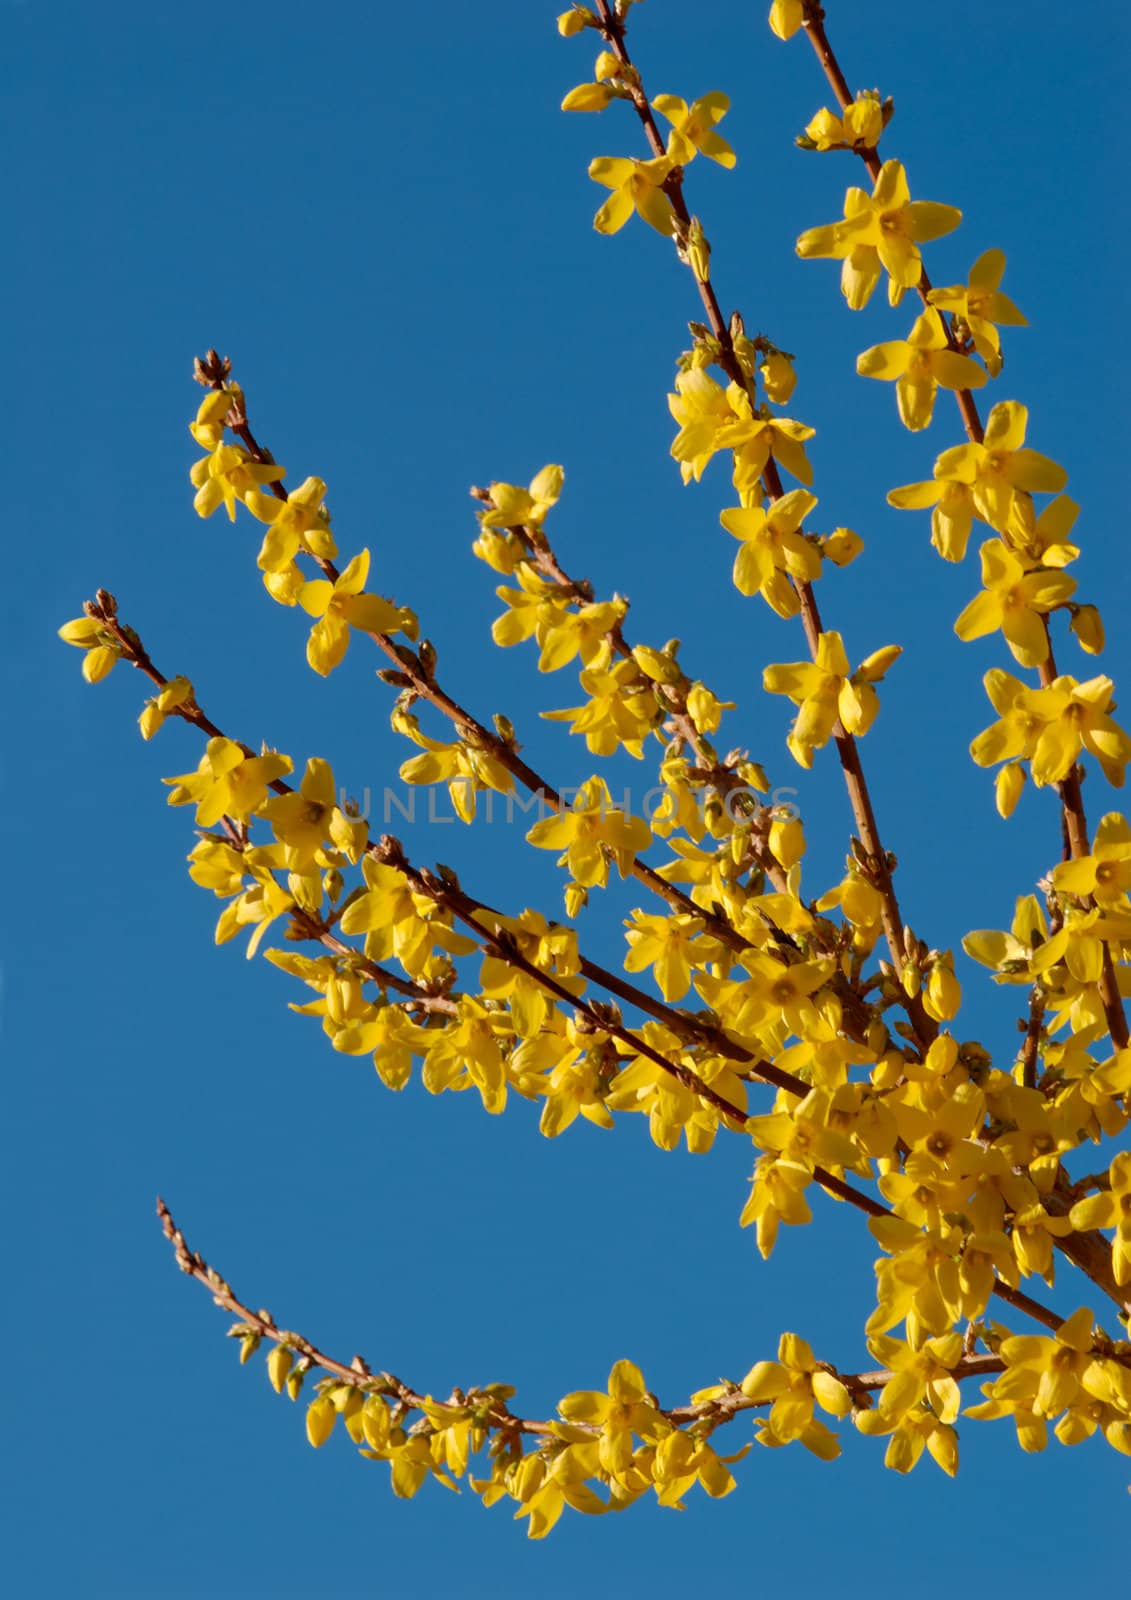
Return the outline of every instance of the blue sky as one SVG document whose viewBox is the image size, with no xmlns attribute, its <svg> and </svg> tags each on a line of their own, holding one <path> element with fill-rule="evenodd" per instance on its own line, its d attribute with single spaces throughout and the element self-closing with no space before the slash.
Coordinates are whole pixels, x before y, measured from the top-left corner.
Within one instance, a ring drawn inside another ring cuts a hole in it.
<svg viewBox="0 0 1131 1600">
<path fill-rule="evenodd" d="M 172 4 L 0 5 L 6 71 L 9 541 L 17 572 L 5 591 L 6 1059 L 7 1501 L 16 1508 L 5 1563 L 20 1594 L 385 1596 L 680 1595 L 689 1585 L 866 1595 L 894 1575 L 924 1600 L 952 1593 L 972 1560 L 985 1592 L 1115 1578 L 1127 1464 L 1100 1444 L 1023 1458 L 1006 1427 L 965 1424 L 955 1484 L 926 1462 L 906 1481 L 882 1470 L 878 1444 L 849 1436 L 840 1463 L 823 1467 L 797 1449 L 749 1456 L 729 1500 L 594 1521 L 568 1517 L 538 1546 L 507 1515 L 431 1485 L 407 1505 L 341 1440 L 311 1452 L 297 1411 L 236 1362 L 221 1312 L 174 1270 L 151 1213 L 156 1192 L 239 1291 L 347 1360 L 356 1349 L 423 1389 L 505 1379 L 534 1414 L 631 1355 L 665 1401 L 747 1367 L 791 1327 L 845 1367 L 860 1357 L 874 1250 L 861 1223 L 818 1198 L 818 1228 L 784 1236 L 768 1265 L 738 1227 L 750 1152 L 732 1139 L 706 1157 L 660 1154 L 638 1124 L 543 1141 L 527 1107 L 492 1120 L 469 1097 L 396 1096 L 285 1008 L 295 989 L 272 967 L 211 943 L 215 903 L 188 882 L 189 815 L 166 808 L 160 778 L 196 765 L 199 741 L 175 725 L 146 747 L 134 727 L 144 690 L 122 670 L 90 690 L 54 630 L 104 583 L 167 673 L 188 672 L 212 716 L 236 737 L 332 758 L 343 785 L 378 789 L 406 754 L 362 646 L 327 685 L 306 669 L 297 619 L 263 598 L 252 523 L 198 522 L 190 505 L 191 357 L 212 343 L 233 357 L 259 432 L 292 476 L 324 476 L 343 545 L 373 549 L 375 587 L 415 606 L 475 711 L 512 714 L 535 764 L 564 784 L 586 778 L 592 760 L 538 710 L 576 703 L 572 676 L 536 679 L 530 654 L 492 649 L 492 574 L 472 558 L 468 485 L 564 462 L 568 483 L 552 531 L 569 565 L 631 598 L 633 636 L 657 645 L 678 634 L 693 670 L 741 706 L 731 724 L 777 783 L 797 786 L 812 838 L 807 884 L 836 881 L 849 824 L 829 752 L 804 776 L 783 749 L 787 709 L 756 692 L 763 664 L 802 655 L 800 632 L 732 590 L 720 467 L 696 490 L 679 487 L 664 396 L 696 306 L 687 274 L 638 222 L 610 241 L 592 232 L 591 156 L 641 153 L 630 113 L 566 118 L 557 103 L 591 68 L 591 42 L 558 40 L 551 4 L 308 7 L 260 0 L 208 17 Z M 945 568 L 929 549 L 926 517 L 888 510 L 885 489 L 924 476 L 958 427 L 945 398 L 929 438 L 900 430 L 890 387 L 854 377 L 856 352 L 904 331 L 904 312 L 844 310 L 833 264 L 795 262 L 795 235 L 835 216 L 856 164 L 791 147 L 826 93 L 810 50 L 769 36 L 760 2 L 651 0 L 634 18 L 633 48 L 652 92 L 731 94 L 735 173 L 696 163 L 687 190 L 711 237 L 721 297 L 799 359 L 793 414 L 810 423 L 822 513 L 863 533 L 867 557 L 822 585 L 821 603 L 855 659 L 889 640 L 907 645 L 864 751 L 910 924 L 940 946 L 972 927 L 999 926 L 1060 849 L 1051 797 L 1030 792 L 1007 827 L 964 750 L 991 717 L 979 683 L 1001 641 L 959 647 L 950 625 L 977 585 L 976 567 Z M 1028 314 L 993 394 L 1031 405 L 1030 442 L 1067 465 L 1081 515 L 1080 597 L 1104 603 L 1113 676 L 1129 671 L 1121 420 L 1127 401 L 1122 195 L 1127 21 L 1115 10 L 1086 30 L 1059 3 L 952 1 L 945 14 L 888 0 L 832 1 L 828 24 L 851 83 L 896 96 L 885 152 L 905 159 L 915 195 L 961 205 L 964 227 L 928 250 L 933 280 L 954 283 L 990 244 L 1010 257 L 1005 286 Z M 417 827 L 410 844 L 516 908 L 558 894 L 552 859 L 523 853 L 516 830 Z M 1017 998 L 977 986 L 966 1030 L 1010 1052 Z M 586 922 L 587 948 L 616 960 L 624 898 L 614 894 Z M 1092 821 L 1112 803 L 1094 775 L 1084 788 Z"/>
</svg>

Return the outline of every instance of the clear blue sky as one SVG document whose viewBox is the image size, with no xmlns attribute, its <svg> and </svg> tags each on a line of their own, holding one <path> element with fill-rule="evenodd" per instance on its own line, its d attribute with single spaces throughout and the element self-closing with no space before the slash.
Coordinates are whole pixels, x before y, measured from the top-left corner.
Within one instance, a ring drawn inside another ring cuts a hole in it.
<svg viewBox="0 0 1131 1600">
<path fill-rule="evenodd" d="M 394 1095 L 285 1008 L 295 989 L 269 965 L 211 945 L 215 903 L 187 881 L 190 817 L 166 808 L 160 778 L 196 764 L 199 741 L 175 725 L 145 747 L 135 732 L 143 685 L 123 670 L 91 690 L 54 631 L 101 582 L 168 672 L 188 672 L 213 716 L 237 737 L 331 757 L 344 784 L 377 787 L 405 755 L 363 647 L 327 686 L 306 669 L 297 619 L 262 596 L 252 523 L 198 522 L 190 505 L 191 356 L 213 343 L 234 358 L 259 431 L 294 478 L 325 476 L 343 544 L 372 547 L 376 587 L 416 606 L 477 711 L 509 711 L 538 763 L 564 784 L 587 776 L 591 760 L 537 709 L 576 703 L 571 675 L 535 681 L 531 656 L 491 647 L 492 575 L 472 558 L 468 485 L 564 462 L 568 486 L 553 527 L 570 564 L 633 599 L 633 635 L 657 645 L 677 633 L 693 669 L 742 705 L 738 732 L 780 783 L 798 784 L 814 840 L 808 884 L 835 882 L 848 829 L 839 775 L 827 751 L 804 783 L 781 744 L 788 712 L 756 692 L 763 664 L 801 655 L 800 633 L 730 588 L 722 468 L 698 490 L 679 487 L 664 396 L 695 305 L 688 277 L 640 223 L 609 241 L 592 232 L 591 156 L 640 153 L 632 116 L 564 117 L 557 103 L 592 67 L 591 42 L 557 39 L 553 0 L 318 7 L 256 0 L 224 12 L 121 0 L 101 5 L 0 4 L 8 197 L 5 260 L 9 582 L 6 587 L 5 1247 L 8 1572 L 19 1595 L 507 1597 L 769 1591 L 865 1597 L 893 1579 L 919 1597 L 1100 1585 L 1124 1569 L 1127 1463 L 1099 1444 L 1023 1458 L 1007 1425 L 964 1424 L 957 1483 L 926 1462 L 906 1482 L 881 1468 L 882 1444 L 850 1436 L 840 1463 L 822 1467 L 798 1449 L 749 1456 L 729 1500 L 592 1521 L 569 1516 L 538 1546 L 507 1515 L 431 1485 L 408 1505 L 340 1439 L 311 1452 L 298 1410 L 271 1395 L 261 1365 L 242 1371 L 208 1296 L 176 1274 L 151 1213 L 156 1192 L 240 1292 L 347 1359 L 356 1349 L 422 1388 L 505 1379 L 535 1415 L 631 1355 L 666 1401 L 771 1354 L 784 1326 L 847 1367 L 860 1358 L 874 1249 L 861 1223 L 818 1198 L 820 1228 L 784 1235 L 769 1266 L 738 1227 L 750 1152 L 725 1138 L 708 1158 L 660 1154 L 635 1122 L 605 1136 L 583 1124 L 547 1144 L 526 1108 L 492 1120 L 467 1096 Z M 958 432 L 946 400 L 929 437 L 900 430 L 890 387 L 854 378 L 856 352 L 905 330 L 903 313 L 845 311 L 832 264 L 794 262 L 795 235 L 836 216 L 855 163 L 800 154 L 790 141 L 827 97 L 809 47 L 769 36 L 763 0 L 652 1 L 637 12 L 633 45 L 652 92 L 729 92 L 736 172 L 696 163 L 688 190 L 711 235 L 721 295 L 800 360 L 794 414 L 811 423 L 822 513 L 865 534 L 868 556 L 820 594 L 855 658 L 892 639 L 907 645 L 865 750 L 911 924 L 941 946 L 971 927 L 999 926 L 1059 850 L 1051 797 L 1029 793 L 1007 827 L 964 749 L 989 718 L 979 679 L 1002 645 L 958 646 L 950 624 L 977 586 L 976 567 L 945 568 L 928 548 L 927 518 L 887 510 L 884 490 L 921 476 Z M 1103 601 L 1112 635 L 1107 668 L 1127 680 L 1125 253 L 1126 18 L 1039 0 L 951 0 L 945 11 L 888 0 L 831 0 L 829 22 L 850 82 L 896 96 L 887 150 L 905 159 L 914 194 L 962 206 L 963 229 L 928 250 L 935 282 L 954 282 L 988 245 L 1008 252 L 1006 285 L 1033 325 L 1009 336 L 1007 375 L 994 393 L 1031 405 L 1031 443 L 1066 463 L 1082 514 L 1081 598 Z M 417 829 L 412 845 L 517 906 L 557 893 L 551 858 L 531 861 L 512 832 Z M 983 986 L 966 1030 L 1010 1052 L 1017 998 Z M 607 958 L 621 948 L 616 897 L 585 939 Z"/>
</svg>

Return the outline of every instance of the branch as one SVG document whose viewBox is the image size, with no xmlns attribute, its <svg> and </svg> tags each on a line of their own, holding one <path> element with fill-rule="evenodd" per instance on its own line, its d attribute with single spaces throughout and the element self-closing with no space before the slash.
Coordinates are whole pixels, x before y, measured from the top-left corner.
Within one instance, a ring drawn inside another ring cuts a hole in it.
<svg viewBox="0 0 1131 1600">
<path fill-rule="evenodd" d="M 867 856 L 868 871 L 882 899 L 884 932 L 898 974 L 902 972 L 906 956 L 904 925 L 892 876 L 891 858 L 882 843 L 856 740 L 837 720 L 833 734 L 857 831 Z M 615 56 L 624 64 L 632 101 L 654 156 L 662 156 L 666 151 L 638 72 L 624 43 L 625 25 L 606 0 L 596 0 L 601 32 Z M 750 395 L 752 405 L 757 408 L 755 388 L 739 362 L 729 322 L 724 321 L 707 263 L 693 273 L 712 332 L 720 347 L 719 363 L 728 376 Z M 811 583 L 790 577 L 799 598 L 807 644 L 814 661 L 823 627 Z M 920 996 L 900 996 L 921 1046 L 926 1049 L 938 1033 L 938 1025 L 927 1013 Z M 683 193 L 683 169 L 676 167 L 663 185 L 685 237 L 692 220 Z M 770 457 L 762 474 L 762 485 L 771 501 L 782 498 L 783 488 L 775 461 Z"/>
<path fill-rule="evenodd" d="M 853 102 L 845 77 L 825 31 L 823 7 L 815 0 L 806 0 L 805 31 L 842 111 Z M 1085 856 L 1091 853 L 1078 769 L 1074 770 L 1057 786 L 1062 808 L 1063 825 L 1074 857 Z M 1105 943 L 1104 966 L 1100 982 L 1100 993 L 1111 1037 L 1117 1048 L 1126 1048 L 1129 1041 L 1128 1025 L 1116 978 L 1110 949 Z M 968 438 L 975 443 L 983 443 L 984 429 L 975 400 L 970 390 L 955 391 L 959 410 Z M 856 151 L 874 181 L 882 169 L 876 150 L 860 149 Z M 1039 669 L 1041 687 L 1048 687 L 1057 675 L 1050 638 L 1048 659 Z M 924 266 L 917 288 L 923 304 L 928 306 L 932 285 Z M 949 320 L 939 313 L 951 350 L 962 350 Z"/>
</svg>

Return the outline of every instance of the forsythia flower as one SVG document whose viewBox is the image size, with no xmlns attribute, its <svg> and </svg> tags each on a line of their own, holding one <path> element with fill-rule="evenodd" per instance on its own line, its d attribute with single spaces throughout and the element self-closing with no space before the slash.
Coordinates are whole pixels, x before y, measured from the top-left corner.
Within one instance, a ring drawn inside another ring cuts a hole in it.
<svg viewBox="0 0 1131 1600">
<path fill-rule="evenodd" d="M 1050 874 L 1053 886 L 1059 893 L 1093 898 L 1101 906 L 1127 909 L 1131 886 L 1131 828 L 1123 816 L 1113 812 L 1103 816 L 1096 829 L 1091 854 L 1059 863 Z"/>
<path fill-rule="evenodd" d="M 1060 493 L 1068 478 L 1063 467 L 1032 449 L 1022 448 L 1028 420 L 1027 407 L 1012 401 L 995 404 L 986 423 L 983 442 L 962 444 L 941 453 L 934 466 L 934 481 L 908 485 L 888 492 L 888 502 L 899 510 L 947 504 L 950 528 L 933 528 L 934 541 L 946 560 L 962 560 L 974 515 L 1000 533 L 1024 539 L 1033 532 L 1032 493 Z"/>
<path fill-rule="evenodd" d="M 627 603 L 621 599 L 583 604 L 573 611 L 560 597 L 560 591 L 537 576 L 525 562 L 516 567 L 520 590 L 500 586 L 496 592 L 509 608 L 492 624 L 492 638 L 502 648 L 510 647 L 533 635 L 541 648 L 539 671 L 557 671 L 578 656 L 585 667 L 608 663 L 610 652 L 607 638 L 627 612 Z"/>
<path fill-rule="evenodd" d="M 491 506 L 480 514 L 479 521 L 482 528 L 504 528 L 520 526 L 541 527 L 547 513 L 559 500 L 564 480 L 564 469 L 559 465 L 550 464 L 542 468 L 535 476 L 527 489 L 507 483 L 497 482 L 490 483 Z"/>
<path fill-rule="evenodd" d="M 405 783 L 429 785 L 442 782 L 447 783 L 454 810 L 462 821 L 470 823 L 476 815 L 476 794 L 485 788 L 505 795 L 513 792 L 514 780 L 507 768 L 489 751 L 479 749 L 461 739 L 448 743 L 428 737 L 420 731 L 415 717 L 405 711 L 394 711 L 392 726 L 422 748 L 425 754 L 411 758 L 400 766 L 399 775 Z"/>
<path fill-rule="evenodd" d="M 634 211 L 659 233 L 668 236 L 673 232 L 674 216 L 670 200 L 662 188 L 675 164 L 667 156 L 646 161 L 628 158 L 598 157 L 591 162 L 588 173 L 592 179 L 613 191 L 594 217 L 594 229 L 605 234 L 615 234 L 628 220 Z"/>
<path fill-rule="evenodd" d="M 321 578 L 305 582 L 296 597 L 303 609 L 316 620 L 308 639 L 307 658 L 311 667 L 325 677 L 342 661 L 348 648 L 351 627 L 375 634 L 387 634 L 403 629 L 405 616 L 391 601 L 363 592 L 370 561 L 369 550 L 363 550 L 343 569 L 334 582 Z"/>
<path fill-rule="evenodd" d="M 193 699 L 192 683 L 181 675 L 168 681 L 156 696 L 147 703 L 139 718 L 139 724 L 143 739 L 149 740 L 156 732 L 170 713 Z"/>
<path fill-rule="evenodd" d="M 786 744 L 800 765 L 811 768 L 813 751 L 827 743 L 839 718 L 847 733 L 866 734 L 880 708 L 873 684 L 881 680 L 903 648 L 891 645 L 871 654 L 851 675 L 841 636 L 834 631 L 821 634 L 816 661 L 773 665 L 764 670 L 763 683 L 767 692 L 786 694 L 800 709 Z"/>
<path fill-rule="evenodd" d="M 714 939 L 702 937 L 703 927 L 701 920 L 688 914 L 667 915 L 646 913 L 636 910 L 627 926 L 627 939 L 631 949 L 624 962 L 625 971 L 636 973 L 652 967 L 657 985 L 668 1003 L 682 1001 L 690 986 L 693 968 L 701 968 L 724 957 L 723 947 Z"/>
<path fill-rule="evenodd" d="M 1115 1230 L 1112 1245 L 1112 1267 L 1116 1283 L 1121 1286 L 1131 1283 L 1131 1152 L 1123 1151 L 1116 1155 L 1109 1170 L 1109 1189 L 1076 1203 L 1071 1210 L 1070 1219 L 1075 1229 L 1111 1228 Z"/>
<path fill-rule="evenodd" d="M 606 885 L 610 855 L 623 878 L 630 872 L 635 855 L 648 848 L 653 839 L 647 822 L 613 807 L 607 784 L 594 776 L 578 792 L 572 805 L 553 816 L 537 821 L 526 837 L 535 847 L 563 850 L 565 862 L 575 882 L 583 886 Z"/>
<path fill-rule="evenodd" d="M 802 0 L 773 0 L 769 16 L 769 25 L 773 32 L 782 40 L 788 40 L 800 29 L 804 21 L 804 8 Z"/>
<path fill-rule="evenodd" d="M 1122 788 L 1125 768 L 1131 758 L 1131 740 L 1107 713 L 1114 708 L 1112 679 L 1100 675 L 1081 684 L 1068 675 L 1058 676 L 1047 688 L 1031 689 L 1001 669 L 991 669 L 984 678 L 985 689 L 1001 720 L 982 732 L 971 744 L 971 755 L 977 765 L 986 766 L 1021 758 L 1030 759 L 1033 778 L 1038 787 L 1062 781 L 1070 771 L 1083 749 L 1094 756 L 1112 786 Z"/>
<path fill-rule="evenodd" d="M 874 149 L 879 142 L 884 126 L 884 111 L 880 101 L 875 95 L 860 95 L 838 116 L 826 107 L 817 113 L 806 128 L 805 133 L 813 148 L 823 151 L 845 148 L 856 150 Z"/>
<path fill-rule="evenodd" d="M 324 559 L 333 559 L 337 551 L 323 506 L 327 486 L 324 480 L 311 476 L 292 491 L 285 501 L 254 491 L 249 491 L 243 495 L 244 503 L 257 519 L 269 524 L 258 558 L 258 565 L 264 573 L 281 573 L 287 569 L 301 550 Z"/>
<path fill-rule="evenodd" d="M 728 169 L 736 165 L 736 156 L 731 146 L 713 130 L 730 107 L 729 97 L 719 91 L 712 91 L 693 102 L 690 107 L 678 96 L 662 94 L 653 99 L 652 104 L 672 125 L 666 149 L 667 158 L 679 166 L 687 165 L 698 151 Z"/>
<path fill-rule="evenodd" d="M 637 759 L 642 759 L 644 741 L 660 717 L 650 685 L 642 685 L 636 660 L 622 660 L 610 668 L 592 667 L 580 673 L 580 685 L 589 698 L 583 706 L 539 713 L 545 719 L 571 722 L 571 733 L 584 734 L 588 750 L 594 754 L 610 756 L 621 746 Z"/>
<path fill-rule="evenodd" d="M 581 1391 L 566 1396 L 559 1402 L 558 1412 L 567 1423 L 588 1423 L 597 1425 L 602 1430 L 597 1455 L 601 1468 L 614 1477 L 624 1473 L 632 1463 L 632 1435 L 651 1441 L 662 1439 L 672 1427 L 652 1403 L 641 1370 L 631 1361 L 619 1360 L 610 1371 L 607 1393 L 596 1391 Z"/>
<path fill-rule="evenodd" d="M 951 312 L 962 329 L 968 330 L 977 352 L 985 362 L 991 377 L 998 376 L 1003 366 L 997 325 L 1027 326 L 1027 320 L 1014 304 L 999 288 L 1006 264 L 1005 254 L 1000 249 L 990 249 L 983 253 L 972 266 L 967 284 L 933 289 L 928 296 L 930 303 L 942 310 Z"/>
<path fill-rule="evenodd" d="M 800 531 L 801 520 L 818 504 L 816 496 L 802 488 L 783 495 L 767 509 L 749 506 L 724 510 L 719 516 L 723 527 L 742 543 L 734 563 L 733 582 L 742 595 L 760 594 L 776 613 L 786 618 L 798 615 L 800 600 L 791 578 L 811 583 L 821 576 L 821 556 Z"/>
<path fill-rule="evenodd" d="M 209 740 L 196 772 L 164 780 L 172 788 L 167 803 L 174 805 L 195 804 L 197 826 L 210 827 L 226 815 L 244 821 L 264 805 L 270 784 L 293 770 L 290 758 L 277 752 L 265 750 L 261 756 L 250 755 L 239 745 L 225 737 L 215 737 Z"/>
<path fill-rule="evenodd" d="M 754 492 L 770 457 L 806 486 L 812 483 L 813 472 L 802 445 L 816 433 L 812 427 L 789 419 L 755 413 L 748 392 L 732 381 L 727 390 L 727 398 L 732 414 L 732 421 L 718 433 L 716 448 L 728 448 L 734 451 L 734 483 L 739 492 Z"/>
<path fill-rule="evenodd" d="M 99 619 L 84 616 L 65 623 L 58 631 L 58 636 L 65 642 L 85 651 L 81 672 L 88 683 L 103 681 L 121 655 L 121 648 Z"/>
<path fill-rule="evenodd" d="M 884 268 L 889 273 L 889 302 L 896 306 L 906 289 L 915 287 L 920 281 L 922 266 L 918 245 L 951 232 L 961 222 L 961 212 L 953 207 L 931 202 L 912 202 L 902 164 L 893 160 L 883 164 L 871 196 L 855 186 L 847 191 L 843 221 L 805 231 L 797 241 L 797 253 L 804 258 L 842 258 L 842 291 L 853 310 L 866 306 Z"/>
<path fill-rule="evenodd" d="M 1001 629 L 1016 660 L 1026 667 L 1037 667 L 1049 658 L 1049 642 L 1045 614 L 1066 602 L 1076 589 L 1075 579 L 1060 571 L 1043 569 L 1017 556 L 1000 540 L 989 540 L 981 546 L 983 592 L 968 604 L 954 625 L 958 638 L 968 641 Z"/>
<path fill-rule="evenodd" d="M 747 1374 L 740 1385 L 743 1394 L 755 1402 L 773 1402 L 764 1427 L 775 1444 L 800 1439 L 803 1443 L 814 1426 L 814 1410 L 816 1405 L 835 1417 L 844 1417 L 852 1408 L 851 1395 L 843 1383 L 832 1373 L 819 1367 L 808 1343 L 795 1334 L 785 1332 L 779 1341 L 778 1360 L 758 1362 Z M 823 1431 L 824 1425 L 817 1422 L 816 1428 Z"/>
<path fill-rule="evenodd" d="M 890 341 L 870 348 L 857 358 L 857 372 L 863 376 L 896 381 L 899 414 L 904 426 L 913 431 L 925 429 L 931 421 L 936 391 L 939 386 L 952 390 L 968 390 L 982 387 L 988 374 L 974 360 L 949 349 L 945 325 L 938 312 L 929 308 L 917 318 L 906 340 Z"/>
<path fill-rule="evenodd" d="M 230 521 L 236 521 L 236 505 L 250 493 L 256 493 L 261 485 L 279 482 L 285 475 L 285 468 L 274 464 L 257 463 L 243 447 L 218 441 L 210 453 L 196 462 L 190 470 L 190 480 L 197 491 L 194 497 L 194 508 L 201 517 L 208 518 L 221 504 L 225 507 Z M 281 506 L 283 501 L 263 495 L 265 503 Z M 230 405 L 230 397 L 225 395 L 223 399 Z"/>
<path fill-rule="evenodd" d="M 355 864 L 360 860 L 368 838 L 367 823 L 362 819 L 349 817 L 338 805 L 332 767 L 324 759 L 310 758 L 299 790 L 271 797 L 262 808 L 278 841 L 285 848 L 285 865 L 293 871 L 302 872 L 317 859 L 326 843 Z"/>
</svg>

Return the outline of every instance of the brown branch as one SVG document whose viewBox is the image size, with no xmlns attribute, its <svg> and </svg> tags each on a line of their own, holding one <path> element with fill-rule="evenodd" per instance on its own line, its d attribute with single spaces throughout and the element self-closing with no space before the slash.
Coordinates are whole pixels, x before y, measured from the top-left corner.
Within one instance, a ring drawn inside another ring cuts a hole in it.
<svg viewBox="0 0 1131 1600">
<path fill-rule="evenodd" d="M 904 925 L 893 880 L 889 855 L 883 847 L 856 740 L 837 720 L 833 734 L 856 827 L 867 856 L 872 880 L 882 899 L 885 936 L 898 974 L 905 962 Z M 665 148 L 637 71 L 624 44 L 625 23 L 615 15 L 607 0 L 598 0 L 597 9 L 602 35 L 625 68 L 632 101 L 654 155 L 663 156 Z M 693 272 L 713 334 L 720 347 L 719 365 L 750 397 L 752 406 L 758 407 L 753 380 L 747 376 L 737 356 L 729 323 L 724 320 L 709 271 Z M 815 660 L 822 626 L 813 588 L 807 581 L 791 580 L 799 597 L 804 630 L 811 655 Z M 900 995 L 920 1044 L 925 1050 L 937 1035 L 939 1026 L 927 1014 L 920 997 Z M 663 185 L 685 237 L 691 219 L 683 193 L 683 169 L 676 167 Z M 775 461 L 771 456 L 761 477 L 767 495 L 773 502 L 781 498 L 784 490 Z"/>
<path fill-rule="evenodd" d="M 172 1245 L 179 1270 L 207 1287 L 216 1304 L 236 1317 L 251 1333 L 294 1350 L 307 1364 L 364 1393 L 384 1395 L 410 1410 L 420 1410 L 433 1396 L 416 1391 L 398 1377 L 386 1371 L 374 1372 L 359 1355 L 348 1365 L 331 1356 L 297 1332 L 281 1329 L 267 1309 L 253 1310 L 200 1254 L 191 1250 L 162 1198 L 155 1204 L 165 1237 Z M 473 1403 L 482 1410 L 483 1426 L 501 1433 L 553 1439 L 557 1419 L 537 1420 L 521 1417 L 489 1392 L 473 1388 L 469 1390 L 453 1390 L 451 1403 Z M 674 1426 L 681 1427 L 704 1421 L 724 1423 L 742 1411 L 756 1409 L 771 1402 L 751 1399 L 732 1383 L 720 1397 L 667 1409 L 656 1407 Z M 867 1408 L 869 1393 L 882 1390 L 894 1375 L 887 1368 L 851 1374 L 821 1362 L 820 1369 L 841 1381 L 853 1396 L 857 1410 Z M 1005 1370 L 1005 1362 L 994 1354 L 965 1354 L 950 1372 L 956 1380 L 998 1374 Z M 570 1424 L 598 1435 L 601 1429 L 594 1424 L 574 1422 Z"/>
<path fill-rule="evenodd" d="M 806 0 L 804 29 L 842 111 L 853 102 L 846 79 L 830 43 L 824 25 L 824 10 L 817 0 Z M 1057 787 L 1062 809 L 1062 824 L 1073 856 L 1089 855 L 1090 845 L 1078 770 L 1074 769 Z M 1103 972 L 1100 982 L 1100 993 L 1113 1043 L 1119 1048 L 1125 1048 L 1129 1040 L 1128 1026 L 1109 947 L 1105 943 Z M 968 438 L 979 445 L 984 440 L 984 429 L 973 393 L 967 390 L 956 391 L 956 401 Z M 873 180 L 879 176 L 881 164 L 876 150 L 856 150 Z M 1048 659 L 1039 669 L 1041 686 L 1046 688 L 1057 675 L 1050 637 Z M 928 304 L 932 286 L 924 266 L 917 289 L 924 305 Z M 939 313 L 950 347 L 958 352 L 961 348 L 951 322 Z M 1049 633 L 1047 616 L 1045 622 L 1046 637 Z"/>
<path fill-rule="evenodd" d="M 386 634 L 364 631 L 407 681 L 413 695 L 433 706 L 453 724 L 459 737 L 472 747 L 486 751 L 530 792 L 555 813 L 567 809 L 558 791 L 521 759 L 514 745 L 480 722 L 437 683 L 434 673 L 417 652 Z M 747 948 L 747 943 L 724 916 L 701 907 L 675 885 L 668 883 L 654 868 L 635 856 L 630 867 L 633 876 L 670 905 L 677 913 L 693 915 L 706 921 L 713 933 L 735 951 Z M 225 423 L 239 437 L 256 463 L 276 465 L 273 455 L 258 443 L 247 421 L 246 409 L 242 404 L 229 413 Z M 224 388 L 231 363 L 210 349 L 205 358 L 196 358 L 197 380 L 218 391 Z M 311 554 L 325 579 L 335 583 L 341 572 L 332 560 Z M 290 496 L 280 481 L 270 486 L 278 499 L 285 502 Z"/>
</svg>

